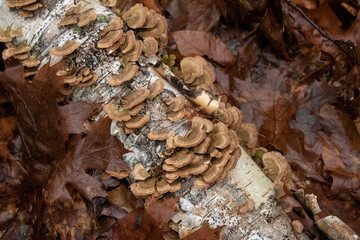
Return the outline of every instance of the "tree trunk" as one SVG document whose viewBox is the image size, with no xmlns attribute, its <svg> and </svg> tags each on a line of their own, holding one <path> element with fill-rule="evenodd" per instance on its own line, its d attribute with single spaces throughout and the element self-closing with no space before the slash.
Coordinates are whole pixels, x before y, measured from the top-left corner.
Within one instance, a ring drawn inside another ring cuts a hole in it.
<svg viewBox="0 0 360 240">
<path fill-rule="evenodd" d="M 97 42 L 100 38 L 100 31 L 109 24 L 96 22 L 94 27 L 82 29 L 80 33 L 75 33 L 72 28 L 58 27 L 58 21 L 64 14 L 64 7 L 73 4 L 73 0 L 56 1 L 48 0 L 44 6 L 48 6 L 49 11 L 45 8 L 35 13 L 35 17 L 26 20 L 16 15 L 15 11 L 11 11 L 3 3 L 0 9 L 0 16 L 7 16 L 0 23 L 0 27 L 4 29 L 8 26 L 15 28 L 22 26 L 22 36 L 16 38 L 16 42 L 20 44 L 24 39 L 32 49 L 31 52 L 38 53 L 43 66 L 49 59 L 49 51 L 54 47 L 63 45 L 67 40 L 81 41 L 81 46 L 67 58 L 67 67 L 89 67 L 98 74 L 99 78 L 92 86 L 83 88 L 74 87 L 71 97 L 72 101 L 106 102 L 115 97 L 123 96 L 140 86 L 146 86 L 157 79 L 165 80 L 165 91 L 161 94 L 161 98 L 156 98 L 146 104 L 145 110 L 150 116 L 150 121 L 142 128 L 134 133 L 127 135 L 118 128 L 115 122 L 113 122 L 111 132 L 118 137 L 131 152 L 122 157 L 131 169 L 135 164 L 140 163 L 150 170 L 159 165 L 162 161 L 157 154 L 164 144 L 149 140 L 145 135 L 150 131 L 161 128 L 174 130 L 178 134 L 185 134 L 189 129 L 186 119 L 171 123 L 167 118 L 162 98 L 181 95 L 179 91 L 153 70 L 152 63 L 161 61 L 156 57 L 150 59 L 142 56 L 138 62 L 141 67 L 133 81 L 116 87 L 111 87 L 106 80 L 110 75 L 119 73 L 122 60 L 119 56 L 109 55 L 103 50 L 99 50 L 95 48 Z M 213 227 L 224 225 L 223 232 L 227 239 L 295 239 L 299 237 L 306 239 L 305 235 L 297 235 L 293 232 L 290 220 L 282 208 L 275 202 L 273 184 L 264 174 L 242 148 L 242 154 L 227 180 L 221 183 L 216 183 L 211 188 L 199 190 L 193 187 L 194 177 L 182 182 L 182 189 L 174 194 L 181 196 L 179 212 L 173 217 L 173 221 L 179 223 L 179 233 L 182 238 L 198 227 L 206 220 Z M 88 0 L 88 8 L 93 7 L 98 15 L 115 16 L 109 9 L 102 6 L 96 0 Z M 255 204 L 255 210 L 244 213 L 239 212 L 240 206 L 244 205 L 251 198 Z M 186 109 L 194 114 L 198 111 L 194 106 L 189 105 Z M 62 58 L 51 58 L 52 65 Z"/>
</svg>

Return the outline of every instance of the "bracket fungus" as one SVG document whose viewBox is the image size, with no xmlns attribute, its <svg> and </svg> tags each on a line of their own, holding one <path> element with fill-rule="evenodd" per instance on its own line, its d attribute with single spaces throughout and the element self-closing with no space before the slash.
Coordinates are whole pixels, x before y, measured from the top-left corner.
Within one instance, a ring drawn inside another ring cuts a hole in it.
<svg viewBox="0 0 360 240">
<path fill-rule="evenodd" d="M 150 91 L 147 89 L 142 87 L 138 87 L 136 90 L 123 97 L 122 102 L 122 103 L 126 109 L 130 109 L 137 105 L 141 103 L 149 97 Z"/>
<path fill-rule="evenodd" d="M 123 22 L 121 18 L 119 17 L 114 17 L 110 19 L 109 26 L 103 30 L 102 31 L 100 35 L 103 36 L 107 34 L 105 33 L 111 32 L 109 31 L 120 30 L 123 26 Z"/>
<path fill-rule="evenodd" d="M 144 104 L 139 104 L 130 109 L 128 111 L 130 115 L 130 116 L 134 116 L 138 114 L 142 109 L 144 106 Z"/>
<path fill-rule="evenodd" d="M 185 103 L 185 98 L 182 96 L 177 96 L 179 97 L 168 99 L 170 100 L 165 101 L 166 104 L 170 106 L 168 107 L 167 112 L 168 112 L 167 117 L 172 121 L 176 121 L 181 119 L 185 116 L 185 112 L 186 112 L 184 107 Z"/>
<path fill-rule="evenodd" d="M 132 64 L 130 63 L 126 65 L 126 66 L 121 72 L 119 75 L 111 76 L 107 79 L 107 82 L 112 86 L 117 86 L 123 83 L 132 79 L 136 74 L 139 68 L 138 67 L 136 64 Z"/>
<path fill-rule="evenodd" d="M 131 190 L 133 194 L 137 197 L 143 197 L 154 194 L 155 192 L 155 179 L 148 179 L 150 180 L 136 182 L 130 185 Z"/>
<path fill-rule="evenodd" d="M 166 140 L 166 139 L 175 135 L 175 133 L 174 131 L 164 130 L 154 130 L 150 132 L 147 135 L 147 137 L 151 140 Z"/>
<path fill-rule="evenodd" d="M 125 41 L 120 47 L 120 49 L 122 53 L 126 53 L 130 51 L 134 47 L 135 43 L 135 35 L 133 31 L 131 29 L 124 34 Z"/>
<path fill-rule="evenodd" d="M 166 193 L 170 191 L 171 189 L 171 187 L 169 183 L 163 178 L 161 179 L 160 180 L 156 182 L 156 190 L 160 195 L 161 193 L 161 195 Z"/>
<path fill-rule="evenodd" d="M 77 23 L 79 27 L 82 27 L 88 25 L 90 22 L 95 20 L 96 18 L 96 12 L 94 10 L 90 10 L 90 11 L 83 13 L 79 16 L 78 21 Z"/>
<path fill-rule="evenodd" d="M 143 126 L 150 120 L 150 116 L 146 114 L 142 115 L 141 115 L 133 117 L 129 120 L 125 122 L 125 126 L 128 128 L 133 129 L 137 129 Z"/>
<path fill-rule="evenodd" d="M 87 10 L 85 6 L 74 6 L 67 10 L 64 17 L 62 18 L 58 24 L 61 26 L 65 26 L 75 24 L 77 24 L 78 27 L 82 27 L 87 25 L 91 22 L 95 20 L 96 20 L 96 12 L 93 10 L 85 11 Z"/>
<path fill-rule="evenodd" d="M 240 144 L 245 145 L 249 148 L 255 148 L 257 144 L 258 139 L 258 135 L 257 130 L 255 124 L 249 123 L 243 123 L 236 131 L 240 141 Z"/>
<path fill-rule="evenodd" d="M 26 67 L 34 67 L 40 64 L 40 61 L 35 57 L 31 57 L 26 59 L 21 63 Z"/>
<path fill-rule="evenodd" d="M 123 58 L 127 61 L 137 61 L 140 57 L 142 52 L 143 46 L 143 42 L 140 40 L 136 40 L 132 49 L 123 55 Z"/>
<path fill-rule="evenodd" d="M 116 5 L 117 1 L 118 0 L 101 0 L 101 4 L 104 6 L 109 7 L 114 7 Z"/>
<path fill-rule="evenodd" d="M 147 15 L 147 8 L 146 8 L 141 4 L 138 3 L 133 6 L 127 11 L 122 14 L 122 17 L 126 23 L 129 27 L 134 29 L 142 27 L 144 25 Z"/>
<path fill-rule="evenodd" d="M 195 79 L 196 78 L 200 77 L 203 73 L 203 64 L 197 58 L 193 57 L 186 57 L 182 59 L 180 63 L 181 69 L 181 75 L 183 79 L 186 84 L 191 84 Z"/>
<path fill-rule="evenodd" d="M 100 48 L 108 48 L 110 47 L 118 41 L 122 37 L 123 31 L 121 30 L 113 30 L 115 31 L 111 31 L 105 34 L 105 35 L 102 39 L 101 38 L 97 44 L 97 47 Z"/>
<path fill-rule="evenodd" d="M 164 84 L 163 80 L 159 79 L 156 80 L 156 81 L 151 84 L 149 88 L 150 92 L 150 93 L 148 97 L 151 101 L 154 98 L 163 91 L 164 87 Z"/>
<path fill-rule="evenodd" d="M 80 43 L 78 42 L 71 41 L 67 41 L 63 46 L 59 47 L 55 47 L 51 49 L 50 53 L 55 56 L 65 56 L 70 54 L 74 52 L 80 45 Z"/>
<path fill-rule="evenodd" d="M 206 136 L 206 132 L 204 128 L 203 130 L 203 125 L 198 124 L 194 124 L 194 121 L 193 123 L 191 132 L 185 137 L 179 136 L 175 136 L 174 139 L 174 145 L 177 147 L 186 147 L 184 148 L 194 147 L 198 145 L 204 140 Z"/>
<path fill-rule="evenodd" d="M 6 44 L 7 47 L 9 47 L 2 52 L 2 56 L 3 60 L 5 60 L 15 55 L 27 53 L 31 50 L 31 49 L 32 48 L 25 44 L 21 44 L 18 46 L 17 47 L 15 46 L 11 43 L 12 44 Z"/>
<path fill-rule="evenodd" d="M 149 177 L 151 176 L 146 170 L 143 165 L 139 164 L 136 164 L 134 167 L 134 168 L 132 172 L 133 177 L 137 180 L 144 180 Z"/>
<path fill-rule="evenodd" d="M 142 50 L 144 54 L 146 57 L 150 57 L 157 53 L 158 51 L 158 43 L 155 38 L 151 37 L 145 37 L 143 41 L 143 48 Z"/>
<path fill-rule="evenodd" d="M 10 35 L 10 31 L 6 31 L 2 29 L 0 29 L 0 42 L 8 42 L 12 41 L 13 36 L 12 38 Z"/>
<path fill-rule="evenodd" d="M 18 15 L 25 18 L 32 17 L 33 15 L 33 11 L 37 10 L 38 8 L 42 7 L 42 4 L 36 0 L 12 0 L 8 1 L 5 1 L 5 5 L 6 5 L 11 8 L 15 8 L 19 10 L 18 13 Z"/>
<path fill-rule="evenodd" d="M 131 117 L 128 112 L 127 110 L 119 110 L 118 105 L 111 103 L 107 103 L 103 108 L 104 111 L 109 118 L 115 121 L 127 121 L 131 119 Z"/>
</svg>

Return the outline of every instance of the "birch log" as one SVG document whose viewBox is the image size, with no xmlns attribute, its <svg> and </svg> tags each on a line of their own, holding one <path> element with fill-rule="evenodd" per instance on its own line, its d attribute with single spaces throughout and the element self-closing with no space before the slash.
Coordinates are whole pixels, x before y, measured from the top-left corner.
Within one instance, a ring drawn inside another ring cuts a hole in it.
<svg viewBox="0 0 360 240">
<path fill-rule="evenodd" d="M 33 53 L 37 53 L 42 65 L 49 61 L 49 51 L 54 47 L 62 45 L 68 40 L 81 42 L 81 46 L 72 54 L 67 57 L 67 65 L 71 67 L 90 67 L 99 77 L 95 84 L 89 87 L 79 88 L 74 87 L 71 97 L 72 101 L 107 102 L 114 97 L 121 97 L 140 86 L 146 87 L 150 83 L 161 78 L 165 83 L 165 91 L 151 101 L 147 102 L 145 107 L 142 111 L 150 116 L 150 121 L 143 127 L 137 131 L 128 135 L 121 131 L 114 121 L 110 130 L 112 134 L 117 136 L 131 152 L 123 156 L 124 161 L 132 168 L 139 162 L 149 170 L 153 169 L 163 161 L 156 154 L 165 148 L 163 142 L 149 140 L 145 135 L 150 131 L 161 128 L 175 131 L 177 135 L 185 135 L 189 128 L 186 119 L 172 122 L 167 119 L 163 100 L 175 96 L 182 95 L 179 91 L 167 81 L 156 73 L 152 66 L 159 63 L 160 59 L 156 57 L 148 58 L 142 56 L 138 62 L 140 66 L 139 70 L 133 81 L 116 87 L 109 86 L 106 80 L 109 76 L 118 74 L 121 69 L 122 59 L 116 55 L 109 55 L 103 50 L 96 49 L 96 44 L 100 37 L 100 31 L 106 27 L 108 23 L 95 22 L 95 26 L 77 33 L 71 28 L 61 27 L 57 24 L 67 7 L 75 2 L 72 0 L 56 1 L 48 0 L 42 10 L 36 12 L 34 17 L 25 20 L 9 9 L 2 0 L 0 8 L 0 16 L 0 27 L 4 29 L 10 25 L 14 30 L 22 25 L 22 36 L 15 38 L 17 43 L 26 40 Z M 193 187 L 194 177 L 182 181 L 182 189 L 174 194 L 182 197 L 180 201 L 180 211 L 171 219 L 178 224 L 180 237 L 184 237 L 201 226 L 204 221 L 208 221 L 211 227 L 224 226 L 223 233 L 225 239 L 297 239 L 292 229 L 290 220 L 280 206 L 275 202 L 273 184 L 243 150 L 235 168 L 225 182 L 214 184 L 211 188 L 199 190 Z M 95 10 L 97 15 L 115 16 L 109 9 L 101 5 L 98 0 L 88 0 L 80 3 Z M 239 208 L 246 203 L 251 198 L 255 204 L 255 209 L 249 212 L 241 213 Z M 51 57 L 51 65 L 59 61 L 61 57 Z M 187 110 L 194 113 L 198 110 L 190 105 Z M 305 235 L 300 235 L 301 238 L 306 239 Z"/>
</svg>

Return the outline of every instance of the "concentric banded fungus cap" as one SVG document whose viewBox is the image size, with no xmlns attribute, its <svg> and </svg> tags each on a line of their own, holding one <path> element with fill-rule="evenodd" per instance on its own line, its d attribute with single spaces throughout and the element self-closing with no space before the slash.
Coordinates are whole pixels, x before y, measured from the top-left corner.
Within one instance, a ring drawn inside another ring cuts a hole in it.
<svg viewBox="0 0 360 240">
<path fill-rule="evenodd" d="M 107 50 L 106 51 L 110 54 L 117 50 L 120 46 L 121 45 L 125 42 L 125 38 L 123 37 L 122 36 L 119 40 L 110 47 L 105 49 Z"/>
<path fill-rule="evenodd" d="M 234 106 L 233 106 L 229 108 L 229 110 L 231 113 L 233 117 L 233 121 L 232 125 L 234 126 L 238 126 L 243 123 L 244 119 L 243 118 L 243 112 L 242 114 L 241 110 Z"/>
<path fill-rule="evenodd" d="M 169 192 L 175 192 L 181 189 L 181 183 L 179 182 L 173 182 L 170 184 L 170 188 Z"/>
<path fill-rule="evenodd" d="M 186 165 L 191 163 L 192 159 L 194 156 L 194 154 L 190 152 L 188 152 L 188 150 L 184 148 L 180 151 L 177 151 L 172 157 L 165 160 L 165 163 L 172 165 L 177 168 L 180 168 Z"/>
<path fill-rule="evenodd" d="M 170 191 L 171 188 L 169 183 L 164 179 L 163 178 L 161 179 L 160 180 L 156 182 L 156 188 L 157 192 L 161 194 L 165 194 L 165 193 Z"/>
<path fill-rule="evenodd" d="M 14 1 L 6 1 L 5 4 L 6 6 L 11 7 L 20 7 L 28 5 L 33 3 L 37 1 L 38 0 L 14 0 L 16 1 L 12 0 Z"/>
<path fill-rule="evenodd" d="M 200 127 L 203 127 L 201 126 L 192 126 L 192 131 L 185 137 L 179 136 L 175 136 L 174 139 L 174 145 L 178 147 L 183 147 L 185 148 L 194 147 L 198 145 L 204 140 L 206 136 L 206 131 Z"/>
<path fill-rule="evenodd" d="M 150 10 L 148 10 L 147 13 L 145 22 L 141 28 L 150 28 L 154 27 L 156 23 L 155 18 L 156 11 L 152 9 Z"/>
<path fill-rule="evenodd" d="M 223 170 L 224 169 L 216 165 L 212 164 L 211 164 L 207 170 L 202 174 L 204 181 L 208 183 L 212 183 L 216 181 L 221 174 Z"/>
<path fill-rule="evenodd" d="M 80 6 L 81 5 L 77 6 L 74 6 L 67 10 L 65 15 L 74 15 L 82 13 L 86 10 L 86 7 L 84 6 Z"/>
<path fill-rule="evenodd" d="M 42 5 L 42 4 L 38 2 L 31 4 L 23 7 L 22 9 L 28 11 L 34 11 L 43 6 Z"/>
<path fill-rule="evenodd" d="M 213 183 L 209 183 L 205 182 L 202 176 L 199 176 L 194 183 L 194 186 L 199 189 L 209 188 Z"/>
<path fill-rule="evenodd" d="M 188 165 L 180 169 L 176 172 L 180 177 L 185 178 L 191 175 L 198 175 L 204 172 L 208 169 L 208 165 L 202 162 L 197 164 L 192 165 Z"/>
<path fill-rule="evenodd" d="M 151 99 L 152 99 L 163 91 L 164 85 L 164 84 L 163 80 L 159 79 L 156 80 L 156 81 L 151 84 L 149 88 L 150 92 L 150 94 L 148 98 Z"/>
<path fill-rule="evenodd" d="M 111 103 L 107 103 L 103 108 L 104 112 L 106 113 L 109 118 L 115 121 L 127 121 L 131 119 L 131 117 L 126 110 L 119 111 L 121 110 L 118 109 L 118 105 Z"/>
<path fill-rule="evenodd" d="M 147 135 L 148 138 L 152 140 L 166 140 L 166 139 L 175 135 L 175 133 L 174 131 L 164 130 L 154 130 L 150 132 Z"/>
<path fill-rule="evenodd" d="M 68 15 L 66 16 L 63 18 L 62 18 L 58 24 L 61 26 L 65 26 L 69 25 L 76 24 L 78 20 L 77 16 L 72 15 Z"/>
<path fill-rule="evenodd" d="M 141 164 L 136 164 L 133 169 L 132 174 L 136 180 L 144 180 L 149 177 L 151 176 Z"/>
<path fill-rule="evenodd" d="M 118 0 L 101 0 L 101 4 L 104 6 L 109 7 L 114 7 L 116 5 L 117 1 Z"/>
<path fill-rule="evenodd" d="M 68 41 L 61 47 L 55 47 L 51 49 L 50 53 L 55 56 L 65 56 L 70 54 L 76 50 L 80 45 L 80 43 L 78 42 Z"/>
<path fill-rule="evenodd" d="M 216 75 L 214 70 L 210 67 L 208 65 L 204 65 L 206 66 L 203 66 L 203 74 L 199 77 L 194 80 L 191 84 L 192 87 L 199 87 L 206 90 L 211 91 L 211 87 L 212 87 L 216 79 Z"/>
<path fill-rule="evenodd" d="M 136 40 L 134 45 L 132 49 L 123 56 L 127 61 L 137 61 L 140 57 L 142 52 L 143 46 L 143 42 L 140 40 Z"/>
<path fill-rule="evenodd" d="M 185 108 L 180 109 L 179 111 L 173 112 L 168 113 L 167 116 L 169 120 L 174 122 L 175 121 L 182 119 L 185 115 L 186 111 Z"/>
<path fill-rule="evenodd" d="M 129 121 L 125 122 L 125 126 L 128 128 L 136 129 L 141 127 L 145 125 L 149 120 L 150 119 L 149 115 L 145 114 L 144 115 L 136 116 L 131 118 Z"/>
<path fill-rule="evenodd" d="M 144 104 L 139 104 L 134 107 L 128 110 L 128 111 L 131 116 L 135 116 L 136 115 L 141 111 L 144 106 Z"/>
<path fill-rule="evenodd" d="M 28 53 L 24 53 L 22 54 L 17 54 L 13 56 L 15 59 L 22 60 L 26 60 L 29 56 L 29 54 Z"/>
<path fill-rule="evenodd" d="M 95 20 L 96 18 L 96 12 L 94 10 L 90 10 L 92 11 L 89 11 L 80 15 L 79 17 L 78 26 L 81 27 L 88 25 L 90 22 Z"/>
<path fill-rule="evenodd" d="M 136 4 L 127 11 L 123 13 L 122 17 L 129 27 L 134 29 L 139 28 L 143 26 L 145 22 L 147 14 L 147 9 L 141 4 Z"/>
<path fill-rule="evenodd" d="M 98 79 L 98 75 L 95 73 L 93 73 L 90 79 L 86 81 L 85 80 L 84 78 L 81 82 L 82 83 L 80 83 L 76 86 L 81 87 L 86 87 L 91 85 Z"/>
<path fill-rule="evenodd" d="M 181 67 L 181 71 L 183 79 L 186 84 L 191 84 L 194 80 L 202 75 L 203 75 L 203 66 L 201 62 L 197 59 L 194 57 L 184 57 L 186 58 L 182 59 L 180 63 Z"/>
<path fill-rule="evenodd" d="M 169 164 L 167 164 L 166 163 L 162 165 L 163 170 L 167 172 L 174 172 L 178 170 L 179 169 L 174 166 Z"/>
<path fill-rule="evenodd" d="M 101 36 L 104 36 L 107 32 L 115 30 L 120 30 L 123 26 L 123 22 L 121 18 L 119 17 L 114 17 L 110 19 L 109 26 L 106 28 L 101 32 Z"/>
<path fill-rule="evenodd" d="M 20 27 L 16 29 L 11 29 L 9 33 L 10 37 L 13 37 L 11 38 L 19 36 L 22 34 L 22 27 Z M 0 30 L 1 32 L 1 28 Z"/>
<path fill-rule="evenodd" d="M 264 169 L 267 173 L 267 175 L 274 183 L 275 184 L 282 182 L 286 182 L 286 181 L 290 180 L 291 171 L 291 167 L 290 166 L 286 161 L 284 157 L 281 153 L 277 152 L 268 152 L 263 155 L 262 160 L 264 165 Z"/>
<path fill-rule="evenodd" d="M 120 49 L 122 53 L 126 53 L 133 49 L 135 42 L 135 35 L 133 31 L 131 29 L 124 34 L 125 41 L 120 47 Z"/>
<path fill-rule="evenodd" d="M 208 137 L 204 137 L 206 138 L 198 145 L 193 148 L 194 153 L 204 154 L 206 153 L 208 148 L 210 145 L 212 140 L 210 140 L 212 139 Z"/>
<path fill-rule="evenodd" d="M 256 127 L 254 124 L 250 123 L 243 123 L 242 125 L 241 123 L 241 128 L 237 130 L 237 134 L 239 138 L 240 144 L 248 146 L 250 148 L 252 148 L 256 147 L 258 139 L 258 136 L 257 132 Z"/>
<path fill-rule="evenodd" d="M 138 87 L 137 89 L 126 96 L 122 99 L 122 102 L 124 106 L 126 109 L 130 109 L 135 106 L 139 104 L 148 98 L 150 91 L 147 89 L 142 87 Z"/>
<path fill-rule="evenodd" d="M 146 57 L 150 57 L 155 54 L 158 50 L 158 43 L 156 39 L 152 37 L 145 37 L 143 41 L 143 52 Z"/>
<path fill-rule="evenodd" d="M 100 48 L 106 48 L 110 47 L 122 37 L 123 31 L 121 30 L 114 30 L 109 32 L 97 43 L 97 47 Z"/>
<path fill-rule="evenodd" d="M 27 59 L 22 62 L 23 65 L 27 67 L 34 67 L 40 64 L 40 61 L 34 57 L 31 57 Z"/>
<path fill-rule="evenodd" d="M 249 198 L 245 205 L 241 206 L 239 210 L 240 213 L 245 213 L 251 211 L 255 208 L 255 204 L 254 200 L 250 199 Z"/>
<path fill-rule="evenodd" d="M 144 31 L 138 32 L 137 35 L 138 36 L 143 38 L 148 37 L 160 38 L 162 35 L 167 33 L 167 22 L 164 16 L 161 15 L 156 13 L 155 15 L 154 13 L 155 21 L 155 26 Z"/>
<path fill-rule="evenodd" d="M 18 15 L 24 18 L 33 17 L 33 12 L 32 11 L 28 11 L 22 10 L 18 12 Z"/>
<path fill-rule="evenodd" d="M 31 49 L 29 46 L 23 44 L 16 47 L 11 44 L 7 44 L 10 48 L 4 50 L 2 53 L 3 60 L 6 60 L 8 58 L 18 54 L 28 53 Z M 12 45 L 11 47 L 9 46 Z"/>
<path fill-rule="evenodd" d="M 146 181 L 144 181 L 136 182 L 130 185 L 131 190 L 133 194 L 137 197 L 143 197 L 154 194 L 155 192 L 155 179 L 150 179 Z"/>
<path fill-rule="evenodd" d="M 179 176 L 176 172 L 169 172 L 165 174 L 165 177 L 169 183 L 171 183 L 180 177 Z"/>
<path fill-rule="evenodd" d="M 136 74 L 138 70 L 138 66 L 135 64 L 130 64 L 132 63 L 128 64 L 127 64 L 125 68 L 123 69 L 119 75 L 109 77 L 107 80 L 108 84 L 112 86 L 117 86 L 123 83 L 132 79 Z"/>
<path fill-rule="evenodd" d="M 184 109 L 185 102 L 185 98 L 182 96 L 178 96 L 178 97 L 167 100 L 164 102 L 169 106 L 167 110 L 169 112 L 173 112 L 181 110 L 183 107 Z"/>
<path fill-rule="evenodd" d="M 129 173 L 127 171 L 123 171 L 117 172 L 105 170 L 105 172 L 111 176 L 116 178 L 118 179 L 122 179 L 129 176 Z"/>
</svg>

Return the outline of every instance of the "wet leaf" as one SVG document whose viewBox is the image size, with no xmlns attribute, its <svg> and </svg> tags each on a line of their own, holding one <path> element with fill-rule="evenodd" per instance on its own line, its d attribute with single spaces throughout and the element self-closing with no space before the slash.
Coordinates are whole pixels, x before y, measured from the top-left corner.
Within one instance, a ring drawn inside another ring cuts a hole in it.
<svg viewBox="0 0 360 240">
<path fill-rule="evenodd" d="M 108 118 L 98 119 L 95 124 L 93 124 L 87 136 L 83 137 L 79 136 L 75 136 L 71 139 L 69 149 L 63 159 L 58 162 L 54 172 L 51 177 L 48 188 L 50 202 L 57 200 L 63 201 L 72 199 L 67 189 L 67 184 L 69 184 L 82 194 L 86 199 L 90 201 L 95 197 L 106 197 L 107 194 L 101 183 L 86 173 L 87 170 L 94 169 L 98 169 L 119 172 L 122 170 L 129 170 L 129 169 L 122 160 L 122 155 L 128 152 L 120 141 L 115 136 L 111 136 L 109 128 L 110 129 L 111 120 Z"/>
<path fill-rule="evenodd" d="M 137 209 L 129 213 L 123 218 L 118 220 L 118 227 L 111 229 L 111 238 L 115 240 L 161 240 L 163 239 L 162 235 L 164 231 L 168 230 L 168 223 L 173 215 L 177 212 L 174 207 L 178 201 L 179 197 L 175 198 L 171 198 L 167 199 L 161 203 L 156 201 L 158 200 L 152 199 L 146 204 L 144 209 Z"/>
<path fill-rule="evenodd" d="M 235 59 L 233 54 L 231 51 L 222 41 L 211 34 L 206 32 L 189 30 L 184 30 L 180 31 L 176 31 L 171 33 L 174 38 L 178 49 L 183 56 L 196 56 L 198 55 L 205 56 L 221 65 L 226 66 L 230 66 L 234 63 Z"/>
</svg>

